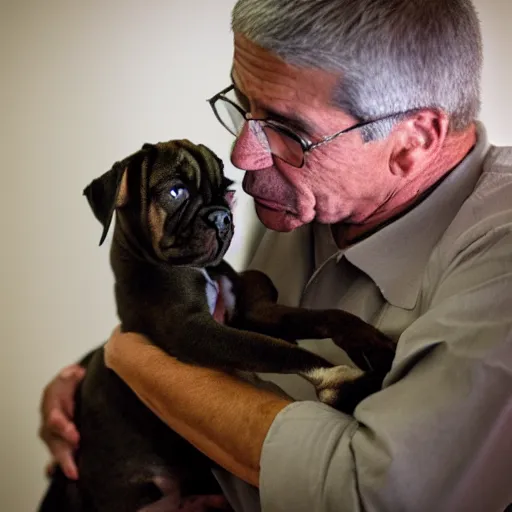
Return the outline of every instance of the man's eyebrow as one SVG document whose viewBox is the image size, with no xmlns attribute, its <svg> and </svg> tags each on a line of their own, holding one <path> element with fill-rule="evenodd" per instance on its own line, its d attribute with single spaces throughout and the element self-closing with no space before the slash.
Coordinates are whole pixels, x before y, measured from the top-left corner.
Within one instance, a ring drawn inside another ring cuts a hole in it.
<svg viewBox="0 0 512 512">
<path fill-rule="evenodd" d="M 260 107 L 268 114 L 268 118 L 276 121 L 284 125 L 293 129 L 312 136 L 315 132 L 314 128 L 308 123 L 303 119 L 298 116 L 278 112 L 271 108 L 260 103 Z"/>
<path fill-rule="evenodd" d="M 309 123 L 297 115 L 291 114 L 291 115 L 284 112 L 277 112 L 274 107 L 270 107 L 261 102 L 257 102 L 259 107 L 266 112 L 268 119 L 276 121 L 294 130 L 300 131 L 305 134 L 312 135 L 315 133 L 315 128 Z M 234 77 L 233 72 L 231 72 L 230 77 L 234 87 L 235 93 L 245 98 L 245 94 L 238 87 Z"/>
</svg>

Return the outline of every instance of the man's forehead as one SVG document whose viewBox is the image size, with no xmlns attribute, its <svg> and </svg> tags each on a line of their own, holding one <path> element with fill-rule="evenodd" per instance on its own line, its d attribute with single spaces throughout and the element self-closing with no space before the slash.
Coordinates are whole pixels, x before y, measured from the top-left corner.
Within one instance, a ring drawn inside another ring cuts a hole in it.
<svg viewBox="0 0 512 512">
<path fill-rule="evenodd" d="M 234 40 L 235 45 L 232 69 L 232 75 L 238 88 L 249 97 L 258 96 L 276 101 L 295 102 L 312 106 L 329 104 L 339 80 L 339 75 L 319 69 L 300 67 L 287 63 L 278 56 L 253 43 L 245 37 L 236 33 Z"/>
</svg>

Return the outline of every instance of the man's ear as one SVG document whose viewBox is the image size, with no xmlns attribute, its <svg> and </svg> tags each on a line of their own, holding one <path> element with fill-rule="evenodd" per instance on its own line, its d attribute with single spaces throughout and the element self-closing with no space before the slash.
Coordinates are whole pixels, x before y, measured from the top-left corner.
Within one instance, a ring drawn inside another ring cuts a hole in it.
<svg viewBox="0 0 512 512">
<path fill-rule="evenodd" d="M 94 179 L 83 191 L 94 214 L 97 219 L 103 226 L 103 231 L 99 245 L 102 245 L 107 235 L 115 209 L 126 204 L 128 199 L 127 188 L 127 166 L 117 162 L 111 169 L 98 178 Z"/>
<path fill-rule="evenodd" d="M 449 123 L 448 116 L 443 112 L 434 110 L 424 109 L 401 123 L 397 128 L 394 135 L 395 141 L 395 147 L 390 158 L 390 169 L 393 175 L 403 177 L 408 177 L 423 171 L 437 156 L 447 136 Z"/>
</svg>

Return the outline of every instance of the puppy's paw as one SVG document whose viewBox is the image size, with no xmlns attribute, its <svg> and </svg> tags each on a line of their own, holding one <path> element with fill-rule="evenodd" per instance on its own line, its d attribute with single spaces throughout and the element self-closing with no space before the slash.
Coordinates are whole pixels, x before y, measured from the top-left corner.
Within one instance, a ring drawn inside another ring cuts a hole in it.
<svg viewBox="0 0 512 512">
<path fill-rule="evenodd" d="M 341 365 L 330 368 L 319 368 L 309 371 L 304 376 L 315 386 L 317 395 L 320 401 L 328 405 L 338 408 L 341 396 L 341 388 L 348 383 L 352 382 L 360 378 L 365 374 L 362 370 L 346 365 Z"/>
</svg>

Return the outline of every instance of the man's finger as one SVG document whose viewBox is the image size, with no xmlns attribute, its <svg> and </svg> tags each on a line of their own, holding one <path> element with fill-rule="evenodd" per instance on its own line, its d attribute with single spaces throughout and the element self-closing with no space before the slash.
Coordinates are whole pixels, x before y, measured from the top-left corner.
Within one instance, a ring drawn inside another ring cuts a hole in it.
<svg viewBox="0 0 512 512">
<path fill-rule="evenodd" d="M 78 444 L 80 436 L 76 427 L 64 413 L 59 408 L 53 408 L 49 413 L 48 417 L 45 422 L 44 430 L 48 431 L 49 435 L 62 439 L 74 447 Z"/>
<path fill-rule="evenodd" d="M 78 469 L 76 465 L 74 460 L 73 453 L 68 446 L 61 442 L 56 442 L 53 448 L 52 453 L 57 462 L 68 479 L 74 480 L 78 480 Z"/>
<path fill-rule="evenodd" d="M 61 393 L 60 400 L 60 404 L 65 413 L 71 418 L 74 414 L 75 399 L 74 398 L 75 392 L 79 384 L 85 376 L 86 370 L 79 365 L 72 365 L 65 368 L 59 373 L 58 378 L 61 381 L 59 386 L 67 392 Z"/>
<path fill-rule="evenodd" d="M 74 460 L 74 447 L 64 440 L 61 437 L 44 432 L 42 437 L 49 449 L 54 462 L 59 465 L 66 476 L 70 479 L 78 480 L 78 470 Z"/>
<path fill-rule="evenodd" d="M 78 382 L 82 380 L 85 375 L 86 371 L 83 367 L 77 364 L 73 364 L 65 367 L 59 372 L 58 377 L 65 380 L 70 380 Z"/>
</svg>

